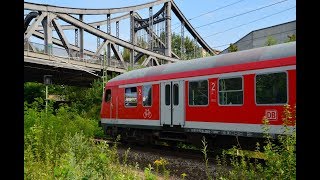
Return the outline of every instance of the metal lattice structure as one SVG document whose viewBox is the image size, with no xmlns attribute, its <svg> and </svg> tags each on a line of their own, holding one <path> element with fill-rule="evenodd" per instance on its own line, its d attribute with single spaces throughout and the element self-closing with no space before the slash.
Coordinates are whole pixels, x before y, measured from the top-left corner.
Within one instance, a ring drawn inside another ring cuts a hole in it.
<svg viewBox="0 0 320 180">
<path fill-rule="evenodd" d="M 44 40 L 44 48 L 41 54 L 49 56 L 46 59 L 56 60 L 55 56 L 61 61 L 65 60 L 69 62 L 74 61 L 86 62 L 86 65 L 82 67 L 90 72 L 99 74 L 100 71 L 108 70 L 121 73 L 126 71 L 130 67 L 134 67 L 143 56 L 146 57 L 140 65 L 147 66 L 176 62 L 180 60 L 179 56 L 172 52 L 171 45 L 171 13 L 175 14 L 183 26 L 181 30 L 184 35 L 184 29 L 188 30 L 198 44 L 209 53 L 214 54 L 213 50 L 209 46 L 194 29 L 176 5 L 173 0 L 159 0 L 139 5 L 119 8 L 99 9 L 88 9 L 61 7 L 49 5 L 30 3 L 24 2 L 24 9 L 32 11 L 25 16 L 25 31 L 24 36 L 25 46 L 28 53 L 25 52 L 25 56 L 37 56 L 38 51 L 33 47 L 34 45 L 28 40 L 32 36 Z M 119 38 L 119 22 L 128 18 L 130 22 L 130 42 Z M 84 49 L 84 31 L 97 37 L 97 48 L 95 52 Z M 85 15 L 101 15 L 106 17 L 106 20 L 88 23 L 83 20 Z M 125 62 L 123 57 L 119 50 L 119 47 L 125 48 L 130 51 L 130 62 Z M 62 47 L 68 54 L 63 57 L 57 55 L 53 44 Z M 74 30 L 75 34 L 75 40 L 69 42 L 65 34 L 64 30 Z M 142 32 L 147 33 L 147 47 L 142 47 L 140 43 L 142 37 L 138 36 Z M 149 17 L 143 18 L 136 12 L 142 9 L 149 9 Z M 100 70 L 94 70 L 88 66 L 86 67 L 90 63 L 95 63 L 100 64 Z M 111 23 L 116 22 L 116 36 L 111 35 Z M 154 13 L 153 6 L 164 4 L 158 12 Z M 59 25 L 58 19 L 66 23 L 71 25 Z M 59 39 L 52 36 L 53 30 L 58 34 Z M 106 64 L 104 60 L 104 51 L 107 51 Z M 107 30 L 105 31 L 100 27 L 106 24 Z M 124 15 L 113 17 L 118 13 L 126 13 Z M 115 55 L 111 58 L 111 52 Z M 74 41 L 74 44 L 69 43 Z"/>
</svg>

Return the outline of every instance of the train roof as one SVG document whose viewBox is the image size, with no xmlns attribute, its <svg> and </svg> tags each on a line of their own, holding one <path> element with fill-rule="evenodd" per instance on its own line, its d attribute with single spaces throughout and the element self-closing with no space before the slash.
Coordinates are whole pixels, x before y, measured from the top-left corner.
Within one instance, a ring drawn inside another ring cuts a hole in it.
<svg viewBox="0 0 320 180">
<path fill-rule="evenodd" d="M 122 74 L 110 80 L 109 82 L 114 82 L 114 81 L 134 79 L 167 74 L 173 73 L 190 71 L 231 65 L 253 62 L 275 59 L 294 56 L 296 55 L 296 42 L 291 42 L 270 46 L 261 47 L 247 50 L 218 55 L 203 58 L 199 58 L 191 60 L 184 60 L 173 63 L 156 66 L 140 69 L 130 71 Z"/>
</svg>

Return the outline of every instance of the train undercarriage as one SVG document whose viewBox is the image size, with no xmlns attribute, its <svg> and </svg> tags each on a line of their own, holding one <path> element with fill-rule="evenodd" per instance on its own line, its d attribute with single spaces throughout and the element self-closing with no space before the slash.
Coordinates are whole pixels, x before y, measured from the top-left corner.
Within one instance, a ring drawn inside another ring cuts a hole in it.
<svg viewBox="0 0 320 180">
<path fill-rule="evenodd" d="M 262 136 L 256 137 L 248 137 L 229 135 L 213 134 L 207 133 L 193 132 L 189 132 L 179 126 L 169 127 L 171 126 L 166 126 L 156 129 L 145 129 L 134 127 L 125 127 L 106 125 L 102 125 L 105 134 L 115 140 L 119 138 L 118 140 L 123 143 L 138 143 L 144 145 L 161 144 L 165 144 L 169 146 L 176 147 L 180 143 L 190 145 L 199 149 L 203 149 L 203 139 L 204 137 L 209 150 L 210 149 L 213 150 L 216 148 L 223 149 L 227 149 L 231 148 L 235 146 L 244 150 L 255 150 L 257 147 L 257 143 L 263 145 L 265 140 Z"/>
</svg>

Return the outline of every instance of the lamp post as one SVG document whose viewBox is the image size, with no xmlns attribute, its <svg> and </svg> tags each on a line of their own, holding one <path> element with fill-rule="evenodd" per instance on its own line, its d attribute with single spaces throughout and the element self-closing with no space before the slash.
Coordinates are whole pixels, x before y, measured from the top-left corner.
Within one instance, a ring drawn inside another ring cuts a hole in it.
<svg viewBox="0 0 320 180">
<path fill-rule="evenodd" d="M 46 86 L 46 99 L 45 97 L 46 105 L 46 112 L 47 114 L 48 99 L 48 85 L 52 84 L 52 75 L 44 75 L 44 83 Z"/>
</svg>

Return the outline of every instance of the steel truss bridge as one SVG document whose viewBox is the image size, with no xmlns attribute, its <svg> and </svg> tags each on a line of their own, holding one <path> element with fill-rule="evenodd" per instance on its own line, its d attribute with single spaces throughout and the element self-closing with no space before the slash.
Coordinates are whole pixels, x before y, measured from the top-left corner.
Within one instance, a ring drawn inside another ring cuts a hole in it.
<svg viewBox="0 0 320 180">
<path fill-rule="evenodd" d="M 196 31 L 174 2 L 173 0 L 159 0 L 139 5 L 118 8 L 100 9 L 90 9 L 62 7 L 24 2 L 24 9 L 30 11 L 25 17 L 24 22 L 24 67 L 25 81 L 34 81 L 43 82 L 43 76 L 48 74 L 53 75 L 53 82 L 60 84 L 64 84 L 82 86 L 88 86 L 95 78 L 104 77 L 112 72 L 119 73 L 125 72 L 130 68 L 134 68 L 142 57 L 146 57 L 140 65 L 145 66 L 153 66 L 180 61 L 180 57 L 172 51 L 171 42 L 171 36 L 172 32 L 171 25 L 172 14 L 173 12 L 181 23 L 181 53 L 185 50 L 183 46 L 185 29 L 189 32 L 196 42 L 206 51 L 211 54 L 215 53 Z M 119 38 L 119 22 L 127 19 L 130 23 L 130 41 Z M 95 52 L 84 48 L 84 31 L 96 37 L 97 39 L 97 48 Z M 105 20 L 87 23 L 83 20 L 85 15 L 101 15 L 107 18 Z M 125 48 L 130 51 L 130 62 L 124 61 L 124 56 L 119 52 L 119 47 Z M 143 46 L 140 42 L 138 34 L 142 32 L 147 33 L 147 44 Z M 75 34 L 74 44 L 68 40 L 65 31 L 73 30 Z M 149 9 L 149 17 L 142 18 L 137 11 L 144 9 Z M 39 44 L 29 41 L 32 36 L 43 40 L 44 44 Z M 115 35 L 111 34 L 111 23 L 115 23 L 116 27 L 116 31 Z M 158 12 L 153 13 L 153 7 L 159 5 L 163 5 Z M 99 27 L 106 25 L 107 27 L 106 32 Z M 59 38 L 53 37 L 53 30 L 57 33 Z M 66 25 L 61 25 L 57 20 L 63 21 Z M 121 15 L 115 16 L 120 13 Z"/>
</svg>

